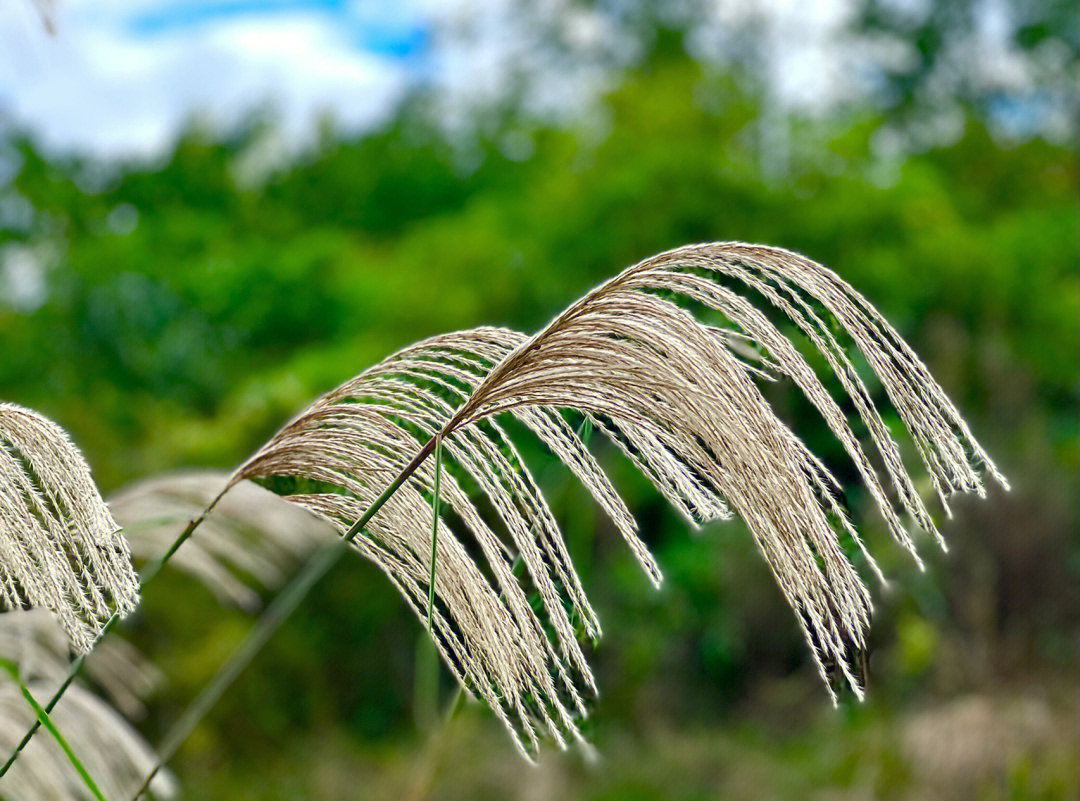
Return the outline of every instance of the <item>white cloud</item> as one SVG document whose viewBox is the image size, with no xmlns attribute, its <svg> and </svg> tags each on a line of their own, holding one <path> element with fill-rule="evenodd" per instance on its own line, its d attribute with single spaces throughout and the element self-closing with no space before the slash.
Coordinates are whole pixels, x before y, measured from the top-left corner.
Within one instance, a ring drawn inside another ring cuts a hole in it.
<svg viewBox="0 0 1080 801">
<path fill-rule="evenodd" d="M 312 9 L 287 12 L 234 14 L 203 24 L 162 25 L 160 30 L 142 31 L 132 21 L 154 7 L 138 1 L 70 0 L 57 10 L 55 36 L 47 35 L 28 0 L 0 4 L 0 108 L 19 124 L 30 126 L 46 145 L 59 149 L 90 150 L 103 155 L 155 155 L 168 147 L 180 124 L 194 112 L 212 125 L 228 125 L 254 106 L 269 101 L 281 114 L 289 137 L 301 138 L 315 116 L 329 112 L 345 126 L 363 126 L 380 118 L 408 84 L 408 65 L 401 60 L 364 51 L 334 16 Z"/>
</svg>

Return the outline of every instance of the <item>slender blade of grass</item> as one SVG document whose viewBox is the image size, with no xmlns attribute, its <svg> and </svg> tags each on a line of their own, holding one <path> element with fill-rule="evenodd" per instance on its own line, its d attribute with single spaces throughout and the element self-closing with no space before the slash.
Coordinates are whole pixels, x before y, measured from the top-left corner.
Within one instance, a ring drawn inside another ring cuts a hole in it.
<svg viewBox="0 0 1080 801">
<path fill-rule="evenodd" d="M 34 712 L 40 725 L 44 726 L 56 741 L 89 790 L 98 801 L 106 801 L 105 797 L 88 771 L 78 758 L 69 744 L 51 719 L 48 713 L 34 697 L 28 687 L 22 679 L 17 665 L 9 660 L 0 658 L 0 667 L 8 673 L 19 688 L 21 693 Z"/>
</svg>

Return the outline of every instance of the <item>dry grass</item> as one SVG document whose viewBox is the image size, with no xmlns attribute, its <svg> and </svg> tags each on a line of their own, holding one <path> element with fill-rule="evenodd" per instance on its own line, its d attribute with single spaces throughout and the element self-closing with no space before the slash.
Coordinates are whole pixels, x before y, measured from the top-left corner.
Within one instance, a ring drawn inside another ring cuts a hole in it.
<svg viewBox="0 0 1080 801">
<path fill-rule="evenodd" d="M 585 714 L 584 693 L 596 691 L 577 631 L 597 638 L 601 632 L 548 504 L 498 417 L 514 414 L 572 470 L 607 512 L 654 584 L 661 574 L 624 504 L 562 412 L 568 409 L 587 416 L 638 466 L 692 525 L 736 513 L 744 519 L 804 630 L 828 685 L 827 665 L 836 668 L 858 695 L 862 693 L 850 664 L 852 652 L 863 648 L 871 610 L 870 594 L 843 551 L 841 536 L 857 542 L 872 569 L 881 575 L 839 502 L 840 487 L 827 468 L 773 412 L 754 380 L 785 374 L 807 396 L 847 452 L 897 541 L 916 554 L 901 513 L 943 542 L 895 442 L 840 336 L 855 344 L 905 425 L 944 508 L 953 492 L 984 492 L 979 466 L 1005 486 L 1005 481 L 918 357 L 869 303 L 831 271 L 791 252 L 736 242 L 683 247 L 637 264 L 586 295 L 531 338 L 505 329 L 483 328 L 436 337 L 404 349 L 314 402 L 238 469 L 232 479 L 289 479 L 286 499 L 322 516 L 344 533 L 427 444 L 441 439 L 447 463 L 442 496 L 461 534 L 439 521 L 432 629 L 440 653 L 459 680 L 496 710 L 525 754 L 537 749 L 537 721 L 561 745 L 580 736 L 574 714 Z M 422 619 L 428 619 L 433 473 L 424 461 L 372 520 L 354 546 L 383 570 Z M 753 300 L 785 316 L 820 353 L 858 414 L 883 467 L 882 480 L 836 400 L 799 350 Z M 498 535 L 462 487 L 464 478 L 479 488 L 499 521 Z M 720 314 L 725 325 L 706 325 L 671 299 L 675 295 Z M 523 563 L 539 602 L 534 606 L 511 570 L 515 557 Z"/>
<path fill-rule="evenodd" d="M 57 617 L 75 648 L 82 653 L 88 651 L 114 608 L 122 615 L 134 609 L 138 596 L 138 582 L 130 561 L 128 546 L 94 484 L 83 456 L 60 427 L 33 411 L 8 403 L 0 404 L 0 598 L 8 608 L 35 607 L 50 609 Z"/>
<path fill-rule="evenodd" d="M 292 568 L 320 543 L 332 541 L 333 531 L 322 521 L 251 482 L 239 482 L 217 505 L 213 514 L 200 525 L 196 534 L 170 559 L 170 565 L 196 578 L 221 600 L 251 611 L 259 605 L 258 588 L 272 589 L 278 586 Z M 136 563 L 152 563 L 166 551 L 182 527 L 208 505 L 230 478 L 228 472 L 204 470 L 161 475 L 139 481 L 110 496 L 107 503 L 127 539 Z"/>
</svg>

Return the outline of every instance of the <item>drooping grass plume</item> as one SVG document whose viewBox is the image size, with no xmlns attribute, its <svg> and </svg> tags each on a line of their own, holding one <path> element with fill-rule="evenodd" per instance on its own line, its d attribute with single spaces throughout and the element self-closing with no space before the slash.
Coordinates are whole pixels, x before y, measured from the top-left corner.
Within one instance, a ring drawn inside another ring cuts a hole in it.
<svg viewBox="0 0 1080 801">
<path fill-rule="evenodd" d="M 506 433 L 495 422 L 471 427 L 444 442 L 444 459 L 457 465 L 487 495 L 513 543 L 513 550 L 492 530 L 450 470 L 443 471 L 441 493 L 444 506 L 460 518 L 486 562 L 488 578 L 444 519 L 438 523 L 438 557 L 431 625 L 436 645 L 459 680 L 480 695 L 512 729 L 537 746 L 533 722 L 537 717 L 560 743 L 577 732 L 571 708 L 585 710 L 573 677 L 578 672 L 591 687 L 592 678 L 575 634 L 562 589 L 568 586 L 589 632 L 599 634 L 547 503 Z M 289 424 L 237 471 L 234 479 L 297 475 L 311 483 L 312 490 L 286 495 L 286 499 L 322 515 L 344 532 L 448 419 L 490 369 L 524 337 L 502 329 L 482 329 L 427 340 L 390 358 L 324 397 Z M 354 546 L 384 571 L 426 623 L 432 535 L 432 465 L 425 461 L 371 521 Z M 523 410 L 522 419 L 585 477 L 621 526 L 637 539 L 632 518 L 573 431 L 554 410 Z M 514 551 L 521 552 L 542 600 L 545 616 L 558 630 L 557 648 L 547 639 L 543 623 L 511 569 Z"/>
<path fill-rule="evenodd" d="M 832 271 L 788 251 L 737 242 L 682 247 L 639 263 L 589 293 L 531 338 L 503 329 L 484 328 L 432 338 L 405 349 L 326 395 L 293 420 L 238 470 L 233 480 L 285 478 L 307 482 L 308 489 L 284 496 L 346 530 L 412 459 L 439 436 L 444 446 L 443 499 L 462 529 L 453 532 L 445 519 L 439 524 L 432 632 L 443 658 L 463 683 L 476 692 L 534 749 L 537 718 L 560 742 L 577 731 L 571 710 L 584 711 L 578 684 L 595 689 L 573 622 L 594 638 L 601 632 L 547 503 L 498 417 L 510 412 L 538 435 L 593 493 L 655 583 L 661 575 L 624 504 L 560 412 L 569 409 L 589 415 L 693 525 L 735 513 L 744 519 L 805 633 L 823 675 L 831 663 L 860 694 L 848 657 L 864 644 L 871 608 L 870 595 L 842 549 L 838 530 L 855 540 L 880 576 L 839 500 L 840 486 L 826 467 L 771 410 L 753 378 L 786 375 L 800 388 L 841 442 L 896 539 L 915 554 L 901 512 L 941 539 L 893 438 L 841 338 L 846 336 L 864 356 L 909 432 L 943 504 L 955 491 L 983 492 L 979 464 L 1003 485 L 1005 481 L 917 356 L 872 306 Z M 422 459 L 403 486 L 372 519 L 355 547 L 384 570 L 423 620 L 427 617 L 432 468 Z M 837 401 L 801 351 L 764 310 L 770 307 L 793 324 L 821 354 L 858 414 L 884 470 L 882 479 Z M 454 474 L 478 486 L 501 521 L 502 537 L 493 532 Z M 535 610 L 509 569 L 513 557 L 521 556 L 541 603 Z M 720 314 L 721 325 L 702 324 L 676 297 Z M 484 563 L 475 562 L 461 535 L 467 533 Z"/>
<path fill-rule="evenodd" d="M 49 718 L 105 798 L 123 797 L 156 761 L 152 750 L 122 717 L 108 703 L 78 684 L 71 686 Z M 38 611 L 0 613 L 0 657 L 17 665 L 19 675 L 34 698 L 45 698 L 53 691 L 62 672 L 62 654 L 66 652 L 65 638 L 54 619 Z M 9 801 L 68 801 L 95 798 L 92 791 L 56 738 L 43 736 L 32 741 L 0 781 L 0 796 Z M 0 675 L 0 748 L 12 749 L 36 716 L 18 685 L 6 672 Z M 175 795 L 175 783 L 169 774 L 159 774 L 150 787 L 155 797 L 166 798 Z M 112 663 L 116 678 L 138 679 L 130 666 Z"/>
<path fill-rule="evenodd" d="M 735 330 L 763 349 L 776 370 L 792 377 L 842 442 L 897 539 L 914 554 L 914 546 L 839 407 L 790 341 L 745 296 L 754 293 L 788 317 L 822 354 L 858 410 L 883 461 L 901 506 L 926 530 L 941 538 L 862 379 L 824 317 L 831 317 L 862 353 L 909 432 L 947 512 L 947 496 L 962 491 L 985 492 L 976 468 L 980 464 L 1004 486 L 1008 485 L 918 357 L 870 304 L 832 271 L 789 251 L 737 242 L 682 247 L 639 263 L 589 293 L 498 364 L 446 427 L 449 432 L 500 412 L 527 407 L 572 407 L 606 420 L 609 433 L 631 453 L 660 488 L 694 522 L 722 516 L 728 505 L 744 519 L 808 636 L 820 669 L 824 660 L 836 665 L 857 693 L 861 692 L 847 664 L 850 648 L 862 648 L 870 610 L 869 595 L 840 546 L 833 523 L 862 544 L 835 497 L 840 486 L 825 467 L 774 414 L 722 336 L 660 293 L 677 294 L 721 313 Z M 746 294 L 731 289 L 720 278 L 735 282 Z"/>
<path fill-rule="evenodd" d="M 218 598 L 250 611 L 259 605 L 258 587 L 275 589 L 293 566 L 321 543 L 332 542 L 335 533 L 324 521 L 286 502 L 272 492 L 244 480 L 233 486 L 182 549 L 177 550 L 170 564 L 200 581 Z M 160 557 L 169 547 L 186 521 L 198 515 L 214 499 L 231 476 L 223 471 L 205 470 L 155 476 L 130 485 L 108 498 L 109 508 L 123 528 L 136 563 L 148 563 Z"/>
<path fill-rule="evenodd" d="M 85 460 L 60 427 L 33 411 L 8 403 L 0 403 L 0 599 L 7 608 L 36 607 L 48 609 L 56 616 L 76 650 L 86 653 L 114 609 L 122 616 L 132 610 L 137 602 L 138 584 L 125 541 L 94 484 Z"/>
</svg>

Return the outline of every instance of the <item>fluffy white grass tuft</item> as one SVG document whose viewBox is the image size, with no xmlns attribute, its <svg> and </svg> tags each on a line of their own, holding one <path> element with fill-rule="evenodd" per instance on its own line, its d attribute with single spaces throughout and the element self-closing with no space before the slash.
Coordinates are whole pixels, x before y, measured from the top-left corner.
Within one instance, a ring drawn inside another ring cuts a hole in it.
<svg viewBox="0 0 1080 801">
<path fill-rule="evenodd" d="M 95 485 L 85 460 L 60 427 L 33 411 L 7 402 L 0 404 L 0 599 L 7 608 L 36 607 L 48 609 L 56 616 L 74 647 L 81 653 L 89 650 L 114 608 L 122 615 L 132 611 L 138 599 L 138 583 L 125 541 Z"/>
</svg>

